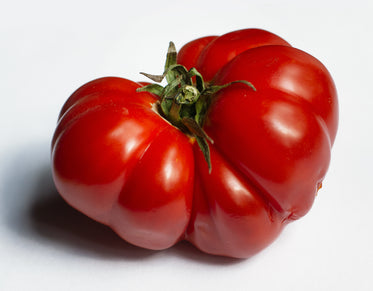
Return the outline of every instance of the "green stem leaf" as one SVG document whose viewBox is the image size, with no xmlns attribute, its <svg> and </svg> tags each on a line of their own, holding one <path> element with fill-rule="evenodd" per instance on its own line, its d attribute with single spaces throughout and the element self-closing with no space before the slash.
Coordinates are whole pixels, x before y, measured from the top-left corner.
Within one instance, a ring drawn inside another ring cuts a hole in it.
<svg viewBox="0 0 373 291">
<path fill-rule="evenodd" d="M 196 68 L 194 68 L 194 67 L 190 69 L 188 73 L 188 76 L 191 80 L 194 77 L 196 77 L 196 85 L 197 89 L 201 92 L 205 90 L 205 86 L 204 81 L 202 75 L 198 72 Z"/>
<path fill-rule="evenodd" d="M 171 66 L 176 65 L 177 61 L 177 51 L 174 43 L 171 41 L 169 44 L 168 50 L 167 52 L 166 61 L 164 69 L 164 72 L 167 72 Z M 168 83 L 172 81 L 168 79 L 172 76 L 167 76 L 166 74 L 166 79 Z"/>
<path fill-rule="evenodd" d="M 213 141 L 193 118 L 182 118 L 181 123 L 186 126 L 188 129 L 194 136 L 202 138 L 209 141 L 209 142 L 213 144 L 214 143 Z"/>
<path fill-rule="evenodd" d="M 158 84 L 150 84 L 143 87 L 141 87 L 135 90 L 138 92 L 148 92 L 154 94 L 158 96 L 162 96 L 163 95 L 164 87 Z"/>
<path fill-rule="evenodd" d="M 155 82 L 159 83 L 162 82 L 162 81 L 164 77 L 164 75 L 154 75 L 142 72 L 139 73 L 141 74 Z"/>
<path fill-rule="evenodd" d="M 206 139 L 200 137 L 196 137 L 196 140 L 204 156 L 205 160 L 206 161 L 208 165 L 209 172 L 210 174 L 212 170 L 211 159 L 209 146 L 206 140 Z"/>
<path fill-rule="evenodd" d="M 212 94 L 216 94 L 219 91 L 223 89 L 238 83 L 244 84 L 248 86 L 255 91 L 256 91 L 256 88 L 249 82 L 245 80 L 236 80 L 238 81 L 233 81 L 229 83 L 222 85 L 214 85 L 207 88 L 206 89 L 206 93 L 212 95 Z"/>
</svg>

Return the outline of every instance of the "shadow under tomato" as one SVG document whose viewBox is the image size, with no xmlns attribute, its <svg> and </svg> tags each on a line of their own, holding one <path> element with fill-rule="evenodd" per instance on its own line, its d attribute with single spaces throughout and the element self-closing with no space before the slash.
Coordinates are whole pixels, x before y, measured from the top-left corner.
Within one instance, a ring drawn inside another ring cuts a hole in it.
<svg viewBox="0 0 373 291">
<path fill-rule="evenodd" d="M 10 159 L 4 191 L 2 201 L 5 207 L 4 213 L 6 225 L 17 235 L 40 243 L 48 247 L 52 246 L 60 251 L 76 255 L 118 260 L 141 260 L 153 258 L 160 256 L 174 256 L 205 264 L 215 264 L 219 265 L 234 264 L 242 262 L 241 260 L 209 255 L 201 252 L 188 242 L 183 241 L 164 251 L 153 251 L 134 246 L 124 241 L 109 228 L 87 217 L 67 204 L 58 193 L 54 185 L 51 173 L 48 146 L 43 146 L 36 149 L 29 146 L 28 151 Z"/>
<path fill-rule="evenodd" d="M 154 255 L 154 251 L 142 249 L 131 245 L 127 243 L 116 235 L 110 228 L 91 219 L 68 205 L 60 196 L 54 186 L 50 172 L 50 168 L 40 176 L 40 181 L 37 185 L 44 185 L 43 189 L 38 186 L 34 193 L 39 193 L 35 198 L 29 210 L 29 216 L 32 223 L 32 228 L 37 234 L 50 242 L 54 243 L 65 249 L 67 248 L 79 254 L 93 256 L 115 259 L 142 259 Z"/>
<path fill-rule="evenodd" d="M 213 265 L 230 265 L 239 264 L 251 259 L 239 259 L 221 256 L 207 254 L 199 250 L 187 241 L 181 241 L 176 245 L 168 250 L 168 251 L 176 256 L 196 262 L 204 264 Z"/>
<path fill-rule="evenodd" d="M 141 248 L 131 245 L 123 240 L 113 232 L 110 228 L 91 219 L 73 208 L 69 205 L 60 197 L 55 188 L 49 171 L 41 176 L 43 185 L 49 185 L 49 190 L 39 197 L 32 206 L 30 210 L 30 215 L 35 230 L 42 236 L 74 249 L 79 249 L 79 252 L 88 252 L 97 256 L 112 257 L 118 259 L 143 259 L 158 254 L 175 256 L 202 263 L 211 264 L 233 264 L 238 263 L 242 260 L 209 255 L 200 251 L 187 241 L 182 241 L 167 250 L 161 251 L 154 251 Z"/>
</svg>

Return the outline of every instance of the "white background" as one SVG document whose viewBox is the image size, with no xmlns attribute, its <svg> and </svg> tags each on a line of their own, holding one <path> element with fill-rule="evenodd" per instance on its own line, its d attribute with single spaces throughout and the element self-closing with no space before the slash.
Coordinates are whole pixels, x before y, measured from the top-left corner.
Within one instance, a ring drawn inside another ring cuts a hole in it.
<svg viewBox="0 0 373 291">
<path fill-rule="evenodd" d="M 373 256 L 372 214 L 373 146 L 373 23 L 372 19 L 373 5 L 371 1 L 265 1 L 232 0 L 226 1 L 112 1 L 77 1 L 16 0 L 1 2 L 0 15 L 0 290 L 372 290 Z M 120 76 L 136 80 L 142 79 L 138 72 L 161 73 L 168 42 L 172 39 L 179 48 L 190 39 L 212 34 L 223 34 L 235 29 L 256 27 L 269 30 L 283 37 L 296 47 L 311 53 L 325 64 L 334 78 L 339 92 L 340 112 L 340 125 L 327 177 L 311 211 L 302 219 L 290 225 L 274 244 L 249 260 L 235 260 L 204 255 L 185 242 L 163 252 L 152 252 L 131 246 L 121 240 L 107 228 L 92 221 L 66 205 L 55 191 L 50 173 L 49 146 L 59 111 L 64 101 L 77 87 L 94 78 L 110 75 Z"/>
</svg>

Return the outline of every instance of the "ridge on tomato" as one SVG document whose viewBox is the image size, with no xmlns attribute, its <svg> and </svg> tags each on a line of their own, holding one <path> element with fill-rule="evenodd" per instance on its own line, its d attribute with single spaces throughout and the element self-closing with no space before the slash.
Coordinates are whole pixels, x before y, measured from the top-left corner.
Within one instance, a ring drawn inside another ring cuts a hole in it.
<svg viewBox="0 0 373 291">
<path fill-rule="evenodd" d="M 222 36 L 209 36 L 194 40 L 182 47 L 177 55 L 172 42 L 169 48 L 164 73 L 160 75 L 145 75 L 157 82 L 166 77 L 168 84 L 164 88 L 158 84 L 138 83 L 123 78 L 107 77 L 94 80 L 82 86 L 71 95 L 62 108 L 52 142 L 52 173 L 57 190 L 69 204 L 93 219 L 109 226 L 124 240 L 141 247 L 157 250 L 168 248 L 182 240 L 188 240 L 202 251 L 212 254 L 240 258 L 250 257 L 269 245 L 279 235 L 286 224 L 305 215 L 311 207 L 329 166 L 331 148 L 335 139 L 338 123 L 338 105 L 336 89 L 329 72 L 318 60 L 270 32 L 258 29 L 245 29 L 228 33 Z"/>
</svg>

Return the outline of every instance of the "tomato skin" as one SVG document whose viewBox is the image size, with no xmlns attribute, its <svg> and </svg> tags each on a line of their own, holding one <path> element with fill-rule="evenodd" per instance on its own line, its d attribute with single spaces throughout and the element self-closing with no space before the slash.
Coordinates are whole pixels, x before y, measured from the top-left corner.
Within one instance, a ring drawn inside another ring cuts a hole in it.
<svg viewBox="0 0 373 291">
<path fill-rule="evenodd" d="M 329 136 L 332 144 L 334 143 L 338 125 L 338 104 L 336 88 L 332 78 L 327 70 L 322 63 L 310 55 L 302 51 L 292 47 L 280 46 L 267 46 L 251 49 L 239 55 L 215 76 L 215 84 L 223 84 L 237 80 L 250 80 L 254 85 L 258 92 L 271 88 L 286 93 L 290 99 L 303 104 L 299 106 L 311 106 L 314 113 L 321 117 L 328 129 Z M 244 66 L 241 64 L 249 64 L 249 66 Z"/>
<path fill-rule="evenodd" d="M 256 91 L 242 83 L 235 83 L 214 95 L 202 127 L 214 143 L 209 145 L 211 153 L 211 173 L 196 140 L 188 136 L 162 118 L 156 110 L 157 97 L 149 93 L 135 91 L 146 84 L 115 77 L 100 78 L 87 83 L 74 92 L 63 106 L 52 142 L 52 171 L 57 190 L 68 203 L 88 216 L 111 227 L 124 240 L 141 247 L 157 250 L 165 249 L 184 239 L 189 241 L 205 253 L 240 258 L 247 258 L 257 253 L 274 241 L 288 223 L 305 215 L 311 207 L 329 166 L 331 148 L 334 142 L 338 125 L 338 104 L 336 88 L 328 71 L 317 59 L 302 51 L 292 47 L 280 37 L 264 30 L 245 29 L 218 36 L 203 37 L 190 42 L 180 49 L 177 60 L 188 69 L 195 67 L 211 85 L 220 85 L 239 80 L 247 80 L 255 86 Z"/>
<path fill-rule="evenodd" d="M 278 36 L 270 32 L 259 29 L 242 29 L 244 30 L 239 30 L 228 33 L 217 38 L 210 42 L 201 53 L 198 58 L 196 65 L 197 70 L 201 73 L 206 81 L 212 81 L 216 73 L 225 65 L 236 56 L 245 51 L 254 48 L 269 45 L 276 45 L 291 46 L 287 42 Z"/>
<path fill-rule="evenodd" d="M 217 38 L 217 36 L 207 36 L 205 37 L 199 38 L 192 41 L 184 45 L 179 51 L 177 55 L 177 63 L 182 64 L 189 70 L 194 67 L 196 67 L 197 62 L 202 50 L 204 50 L 207 45 Z"/>
</svg>

